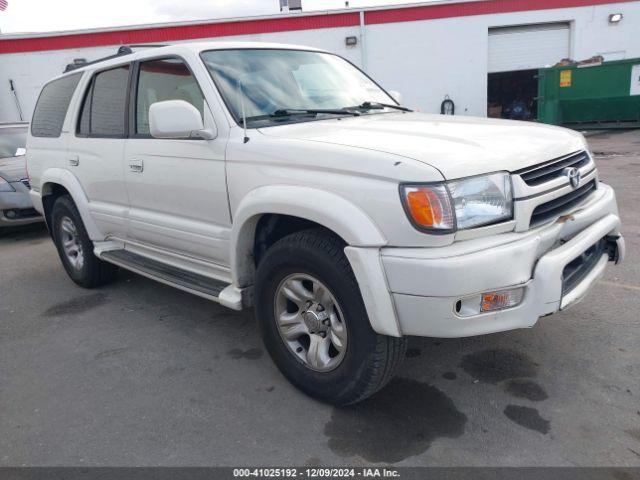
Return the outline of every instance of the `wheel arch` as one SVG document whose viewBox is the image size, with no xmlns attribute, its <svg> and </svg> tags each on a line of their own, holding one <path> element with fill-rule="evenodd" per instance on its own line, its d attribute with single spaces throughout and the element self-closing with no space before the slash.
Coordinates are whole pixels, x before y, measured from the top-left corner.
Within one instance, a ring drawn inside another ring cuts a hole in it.
<svg viewBox="0 0 640 480">
<path fill-rule="evenodd" d="M 42 176 L 41 181 L 41 195 L 45 219 L 51 232 L 51 212 L 54 203 L 57 198 L 62 195 L 69 195 L 74 202 L 80 214 L 88 235 L 92 241 L 103 239 L 90 214 L 89 207 L 89 201 L 78 179 L 69 171 L 62 169 L 55 168 L 47 170 Z"/>
<path fill-rule="evenodd" d="M 303 223 L 308 223 L 310 227 L 317 226 L 323 227 L 342 239 L 346 245 L 367 246 L 382 246 L 386 244 L 386 239 L 370 217 L 358 207 L 346 199 L 336 194 L 308 187 L 290 186 L 270 186 L 258 188 L 246 195 L 235 210 L 231 237 L 231 267 L 234 284 L 241 288 L 252 285 L 256 266 L 256 235 L 261 221 L 267 216 L 279 216 Z"/>
</svg>

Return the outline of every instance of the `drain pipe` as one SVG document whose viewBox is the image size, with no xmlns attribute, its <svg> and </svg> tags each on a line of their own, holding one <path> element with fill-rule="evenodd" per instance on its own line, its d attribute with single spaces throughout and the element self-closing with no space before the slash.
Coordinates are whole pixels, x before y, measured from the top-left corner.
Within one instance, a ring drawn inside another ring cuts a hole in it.
<svg viewBox="0 0 640 480">
<path fill-rule="evenodd" d="M 360 38 L 361 56 L 361 66 L 362 70 L 366 72 L 366 54 L 365 31 L 366 27 L 365 22 L 365 13 L 363 9 L 359 13 L 360 25 L 359 23 L 360 31 L 360 35 L 359 33 Z"/>
<path fill-rule="evenodd" d="M 20 121 L 24 121 L 22 109 L 18 98 L 16 89 L 15 88 L 14 83 L 12 79 L 9 79 L 10 89 L 13 94 L 18 112 Z"/>
</svg>

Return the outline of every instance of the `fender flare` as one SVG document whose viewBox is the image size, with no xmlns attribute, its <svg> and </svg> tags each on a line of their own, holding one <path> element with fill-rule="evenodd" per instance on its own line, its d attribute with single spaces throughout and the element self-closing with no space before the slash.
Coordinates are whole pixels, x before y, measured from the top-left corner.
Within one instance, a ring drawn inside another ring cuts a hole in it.
<svg viewBox="0 0 640 480">
<path fill-rule="evenodd" d="M 88 235 L 92 241 L 100 241 L 104 239 L 97 227 L 90 213 L 89 206 L 89 200 L 77 177 L 67 170 L 59 168 L 52 168 L 45 171 L 41 176 L 40 183 L 42 185 L 40 194 L 43 200 L 47 195 L 51 194 L 52 184 L 57 184 L 65 188 L 71 196 L 80 214 Z"/>
<path fill-rule="evenodd" d="M 395 336 L 401 335 L 393 301 L 386 284 L 386 279 L 379 256 L 379 248 L 387 244 L 387 240 L 371 218 L 365 212 L 348 200 L 336 194 L 310 187 L 280 185 L 257 188 L 246 195 L 235 210 L 231 235 L 231 269 L 233 284 L 240 288 L 251 287 L 255 273 L 253 253 L 255 232 L 259 219 L 266 214 L 279 214 L 302 218 L 312 221 L 332 231 L 346 242 L 345 254 L 351 265 L 363 297 L 372 328 L 378 333 Z"/>
<path fill-rule="evenodd" d="M 233 225 L 231 233 L 231 267 L 234 283 L 240 287 L 244 287 L 253 283 L 253 272 L 246 262 L 253 262 L 253 244 L 258 221 L 264 214 L 279 214 L 302 218 L 322 225 L 342 238 L 350 246 L 384 246 L 388 242 L 370 217 L 358 207 L 339 195 L 310 187 L 277 185 L 261 187 L 251 191 L 241 200 L 233 215 Z"/>
</svg>

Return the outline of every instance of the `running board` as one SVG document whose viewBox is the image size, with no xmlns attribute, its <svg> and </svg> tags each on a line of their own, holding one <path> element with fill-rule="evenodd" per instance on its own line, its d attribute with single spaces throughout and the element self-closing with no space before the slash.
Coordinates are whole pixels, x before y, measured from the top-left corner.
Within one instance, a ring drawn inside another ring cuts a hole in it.
<svg viewBox="0 0 640 480">
<path fill-rule="evenodd" d="M 99 257 L 105 261 L 117 265 L 146 277 L 177 288 L 220 303 L 230 308 L 237 310 L 242 309 L 242 292 L 231 284 L 175 267 L 166 264 L 123 249 L 102 252 Z"/>
</svg>

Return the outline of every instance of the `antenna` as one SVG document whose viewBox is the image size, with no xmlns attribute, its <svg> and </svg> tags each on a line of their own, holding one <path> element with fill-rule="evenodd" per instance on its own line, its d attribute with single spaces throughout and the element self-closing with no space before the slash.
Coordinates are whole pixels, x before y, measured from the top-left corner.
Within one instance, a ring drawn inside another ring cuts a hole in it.
<svg viewBox="0 0 640 480">
<path fill-rule="evenodd" d="M 247 134 L 246 118 L 244 97 L 241 79 L 238 79 L 238 91 L 241 109 L 241 114 L 244 136 L 243 143 L 247 143 L 250 140 Z"/>
<path fill-rule="evenodd" d="M 14 97 L 15 101 L 17 107 L 20 120 L 20 121 L 24 121 L 22 109 L 20 104 L 14 82 L 11 78 L 9 81 L 10 89 Z"/>
</svg>

